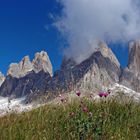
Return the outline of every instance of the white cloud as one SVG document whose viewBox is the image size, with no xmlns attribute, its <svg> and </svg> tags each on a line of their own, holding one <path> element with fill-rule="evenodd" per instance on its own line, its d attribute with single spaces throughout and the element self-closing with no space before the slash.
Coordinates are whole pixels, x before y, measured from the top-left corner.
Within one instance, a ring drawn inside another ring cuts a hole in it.
<svg viewBox="0 0 140 140">
<path fill-rule="evenodd" d="M 65 52 L 69 57 L 73 57 L 79 62 L 86 58 L 87 57 L 92 53 L 96 46 L 95 44 L 95 40 L 100 40 L 112 42 L 123 41 L 128 41 L 139 38 L 140 36 L 140 14 L 138 9 L 139 9 L 140 4 L 139 0 L 59 0 L 59 1 L 64 7 L 62 12 L 62 16 L 59 19 L 55 24 L 64 37 L 66 38 L 69 44 L 69 48 L 66 49 Z"/>
</svg>

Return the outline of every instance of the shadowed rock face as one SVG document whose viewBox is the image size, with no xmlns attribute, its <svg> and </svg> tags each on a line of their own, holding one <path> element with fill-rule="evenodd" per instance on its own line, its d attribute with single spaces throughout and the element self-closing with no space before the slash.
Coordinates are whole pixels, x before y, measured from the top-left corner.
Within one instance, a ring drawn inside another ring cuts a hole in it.
<svg viewBox="0 0 140 140">
<path fill-rule="evenodd" d="M 36 73 L 32 71 L 33 72 L 31 72 L 25 76 L 20 78 L 16 78 L 11 76 L 7 76 L 6 79 L 2 85 L 0 89 L 1 96 L 9 96 L 11 95 L 15 97 L 20 97 L 31 94 L 45 93 L 46 89 L 47 82 L 50 80 L 51 76 L 49 75 L 50 74 L 43 71 L 38 72 L 40 73 Z"/>
<path fill-rule="evenodd" d="M 38 93 L 45 92 L 47 83 L 50 79 L 52 75 L 52 66 L 48 56 L 47 53 L 42 51 L 41 53 L 36 53 L 34 60 L 31 62 L 28 56 L 25 56 L 18 64 L 16 63 L 10 65 L 7 75 L 5 80 L 0 88 L 0 95 L 4 96 L 8 96 L 13 95 L 16 97 L 19 97 L 27 95 L 31 93 Z"/>
<path fill-rule="evenodd" d="M 127 68 L 124 69 L 122 73 L 122 75 L 120 79 L 120 83 L 138 92 L 140 92 L 140 41 L 134 41 L 136 42 L 132 42 L 129 47 L 129 60 Z"/>
</svg>

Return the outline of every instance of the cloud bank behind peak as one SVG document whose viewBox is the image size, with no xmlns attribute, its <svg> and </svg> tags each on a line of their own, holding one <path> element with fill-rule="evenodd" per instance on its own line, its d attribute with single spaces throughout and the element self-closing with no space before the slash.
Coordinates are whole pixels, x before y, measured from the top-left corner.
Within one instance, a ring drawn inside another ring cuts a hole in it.
<svg viewBox="0 0 140 140">
<path fill-rule="evenodd" d="M 59 3 L 63 6 L 62 13 L 61 17 L 57 20 L 55 24 L 58 29 L 64 37 L 65 37 L 69 44 L 69 47 L 64 51 L 66 56 L 75 58 L 77 62 L 80 62 L 91 54 L 97 46 L 96 45 L 98 41 L 96 40 L 101 40 L 109 42 L 119 42 L 117 41 L 127 42 L 134 39 L 138 39 L 140 36 L 140 10 L 139 12 L 140 2 L 137 0 L 58 0 Z"/>
</svg>

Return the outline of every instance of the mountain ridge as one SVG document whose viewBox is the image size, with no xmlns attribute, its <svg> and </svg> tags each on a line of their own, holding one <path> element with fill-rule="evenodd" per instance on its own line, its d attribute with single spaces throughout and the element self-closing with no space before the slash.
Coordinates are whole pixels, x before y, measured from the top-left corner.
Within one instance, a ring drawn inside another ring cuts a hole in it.
<svg viewBox="0 0 140 140">
<path fill-rule="evenodd" d="M 136 92 L 140 92 L 140 52 L 140 41 L 135 41 L 129 45 L 129 60 L 127 68 L 122 69 L 120 64 L 114 53 L 112 51 L 107 45 L 107 44 L 103 42 L 99 43 L 99 48 L 88 58 L 78 64 L 71 58 L 64 57 L 60 70 L 56 71 L 53 76 L 53 70 L 51 62 L 47 53 L 43 51 L 35 54 L 35 57 L 31 63 L 29 56 L 25 56 L 19 63 L 15 63 L 10 65 L 7 75 L 0 88 L 0 95 L 5 96 L 9 96 L 13 95 L 16 97 L 21 97 L 26 95 L 30 101 L 32 97 L 37 96 L 37 97 L 43 94 L 53 93 L 50 95 L 54 95 L 56 96 L 60 93 L 62 93 L 74 90 L 80 90 L 84 92 L 94 92 L 98 90 L 102 90 L 102 87 L 108 87 L 114 83 L 118 83 L 130 88 L 136 91 Z"/>
</svg>

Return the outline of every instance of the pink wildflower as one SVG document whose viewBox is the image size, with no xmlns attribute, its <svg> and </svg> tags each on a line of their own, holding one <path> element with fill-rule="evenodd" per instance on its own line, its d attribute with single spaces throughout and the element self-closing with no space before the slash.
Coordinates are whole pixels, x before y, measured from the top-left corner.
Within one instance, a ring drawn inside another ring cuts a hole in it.
<svg viewBox="0 0 140 140">
<path fill-rule="evenodd" d="M 77 96 L 80 96 L 81 94 L 80 90 L 79 92 L 78 90 L 76 93 Z"/>
<path fill-rule="evenodd" d="M 106 97 L 110 94 L 104 92 L 100 92 L 98 95 L 101 97 Z"/>
</svg>

